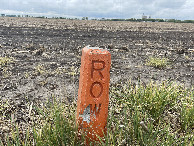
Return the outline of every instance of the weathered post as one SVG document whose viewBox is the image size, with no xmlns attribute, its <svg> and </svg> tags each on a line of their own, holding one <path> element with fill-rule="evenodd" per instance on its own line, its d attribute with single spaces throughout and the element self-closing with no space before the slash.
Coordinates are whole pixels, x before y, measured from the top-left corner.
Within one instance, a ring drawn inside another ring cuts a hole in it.
<svg viewBox="0 0 194 146">
<path fill-rule="evenodd" d="M 110 69 L 111 61 L 111 54 L 105 49 L 94 47 L 86 46 L 82 51 L 81 64 L 80 75 L 77 106 L 76 122 L 78 127 L 78 131 L 81 133 L 83 131 L 87 133 L 86 136 L 86 145 L 90 144 L 90 142 L 99 141 L 99 137 L 103 138 L 106 133 L 106 128 L 108 112 L 109 94 Z"/>
</svg>

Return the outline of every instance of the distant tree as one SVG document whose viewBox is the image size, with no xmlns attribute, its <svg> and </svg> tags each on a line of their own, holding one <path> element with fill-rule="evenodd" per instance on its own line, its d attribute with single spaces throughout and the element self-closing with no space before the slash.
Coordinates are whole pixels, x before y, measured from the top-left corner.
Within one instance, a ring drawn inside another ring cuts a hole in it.
<svg viewBox="0 0 194 146">
<path fill-rule="evenodd" d="M 155 22 L 157 20 L 153 19 L 149 19 L 149 21 Z"/>
<path fill-rule="evenodd" d="M 182 21 L 180 20 L 175 20 L 175 23 L 182 23 Z"/>
<path fill-rule="evenodd" d="M 141 19 L 136 19 L 137 22 L 141 22 L 143 20 Z"/>
<path fill-rule="evenodd" d="M 162 19 L 158 19 L 158 22 L 166 22 Z"/>
<path fill-rule="evenodd" d="M 125 21 L 132 21 L 132 22 L 137 20 L 135 18 L 131 18 L 129 19 L 125 19 Z"/>
<path fill-rule="evenodd" d="M 168 19 L 167 22 L 175 22 L 175 19 Z"/>
<path fill-rule="evenodd" d="M 182 22 L 187 23 L 194 23 L 194 20 L 185 20 Z"/>
<path fill-rule="evenodd" d="M 83 17 L 82 20 L 88 20 L 88 17 Z"/>
</svg>

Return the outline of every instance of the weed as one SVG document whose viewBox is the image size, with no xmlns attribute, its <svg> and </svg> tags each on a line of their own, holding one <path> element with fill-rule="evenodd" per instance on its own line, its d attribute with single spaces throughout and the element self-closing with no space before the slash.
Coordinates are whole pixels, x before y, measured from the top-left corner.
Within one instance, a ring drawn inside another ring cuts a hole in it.
<svg viewBox="0 0 194 146">
<path fill-rule="evenodd" d="M 39 65 L 35 67 L 35 73 L 38 75 L 42 75 L 47 73 L 47 72 L 44 66 L 43 65 Z"/>
<path fill-rule="evenodd" d="M 77 73 L 77 69 L 73 66 L 69 69 L 71 70 L 68 74 L 74 77 Z"/>
<path fill-rule="evenodd" d="M 0 75 L 1 75 L 5 78 L 9 77 L 9 75 L 10 77 L 12 73 L 10 71 L 8 67 L 8 63 L 9 64 L 13 62 L 13 58 L 5 57 L 0 57 Z"/>
<path fill-rule="evenodd" d="M 31 75 L 27 72 L 24 72 L 24 77 L 27 78 Z"/>
<path fill-rule="evenodd" d="M 0 57 L 0 67 L 3 67 L 7 65 L 12 62 L 13 62 L 13 58 L 5 57 Z"/>
<path fill-rule="evenodd" d="M 151 57 L 147 60 L 146 65 L 155 67 L 156 68 L 161 68 L 159 69 L 163 68 L 168 67 L 166 66 L 170 63 L 169 62 L 167 58 L 159 58 L 155 57 Z"/>
<path fill-rule="evenodd" d="M 57 75 L 66 73 L 67 72 L 65 68 L 66 67 L 58 67 L 54 72 L 53 70 L 53 74 L 57 74 Z"/>
</svg>

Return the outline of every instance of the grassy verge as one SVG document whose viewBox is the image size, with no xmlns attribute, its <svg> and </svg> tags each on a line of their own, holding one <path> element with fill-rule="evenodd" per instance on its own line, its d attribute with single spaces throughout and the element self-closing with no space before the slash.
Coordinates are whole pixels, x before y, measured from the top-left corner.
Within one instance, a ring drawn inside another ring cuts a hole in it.
<svg viewBox="0 0 194 146">
<path fill-rule="evenodd" d="M 107 134 L 105 137 L 105 142 L 100 145 L 175 145 L 192 145 L 194 129 L 194 110 L 193 106 L 194 96 L 194 91 L 185 89 L 180 86 L 163 82 L 165 83 L 158 85 L 151 83 L 145 87 L 142 84 L 136 85 L 129 83 L 122 85 L 112 86 L 110 89 L 110 95 L 109 114 L 107 126 Z M 41 116 L 42 114 L 42 125 L 38 127 L 39 126 L 30 127 L 29 131 L 26 132 L 25 138 L 20 137 L 19 132 L 16 130 L 11 140 L 5 140 L 7 144 L 12 145 L 84 145 L 84 140 L 81 141 L 77 139 L 77 130 L 75 126 L 75 119 L 76 103 L 66 104 L 53 98 L 53 100 L 48 102 L 44 108 L 35 107 Z"/>
</svg>

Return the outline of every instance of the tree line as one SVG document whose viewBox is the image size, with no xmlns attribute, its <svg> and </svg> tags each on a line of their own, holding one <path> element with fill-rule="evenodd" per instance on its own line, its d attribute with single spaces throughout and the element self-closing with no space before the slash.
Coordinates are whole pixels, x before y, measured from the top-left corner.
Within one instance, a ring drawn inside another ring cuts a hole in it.
<svg viewBox="0 0 194 146">
<path fill-rule="evenodd" d="M 138 19 L 134 18 L 126 19 L 107 19 L 104 18 L 100 20 L 107 21 L 124 21 L 139 22 L 167 22 L 182 23 L 194 23 L 194 20 L 184 20 L 170 19 L 155 19 L 151 18 L 147 19 Z"/>
<path fill-rule="evenodd" d="M 124 21 L 139 22 L 166 22 L 181 23 L 194 23 L 194 20 L 185 20 L 169 19 L 155 19 L 151 18 L 147 19 L 138 19 L 134 18 L 126 19 L 110 19 L 102 18 L 100 19 L 92 19 L 90 20 L 106 21 Z M 1 14 L 0 16 L 3 17 L 26 17 L 41 18 L 50 19 L 50 18 L 43 16 L 38 16 L 22 15 L 9 15 Z M 78 18 L 74 18 L 58 17 L 52 17 L 52 19 L 63 19 L 78 20 L 89 20 L 89 18 L 87 17 Z"/>
</svg>

